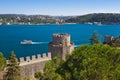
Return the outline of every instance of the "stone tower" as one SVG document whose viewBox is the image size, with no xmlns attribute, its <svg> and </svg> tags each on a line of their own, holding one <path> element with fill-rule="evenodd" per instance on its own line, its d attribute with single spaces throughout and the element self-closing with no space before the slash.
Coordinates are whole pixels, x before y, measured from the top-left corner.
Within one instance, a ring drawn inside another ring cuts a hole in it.
<svg viewBox="0 0 120 80">
<path fill-rule="evenodd" d="M 71 43 L 70 40 L 70 35 L 68 34 L 53 34 L 52 41 L 53 39 L 53 41 L 49 43 L 49 48 L 48 46 L 50 53 L 51 51 L 51 54 L 52 58 L 56 56 L 59 56 L 63 59 L 65 59 L 67 53 L 71 53 L 74 49 L 74 43 Z"/>
</svg>

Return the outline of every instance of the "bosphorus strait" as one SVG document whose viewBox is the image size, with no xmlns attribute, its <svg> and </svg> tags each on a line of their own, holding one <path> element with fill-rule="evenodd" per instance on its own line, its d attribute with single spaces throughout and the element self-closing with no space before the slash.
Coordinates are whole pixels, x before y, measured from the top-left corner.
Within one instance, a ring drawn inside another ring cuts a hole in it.
<svg viewBox="0 0 120 80">
<path fill-rule="evenodd" d="M 47 24 L 43 25 L 8 25 L 0 26 L 0 52 L 3 52 L 4 56 L 7 57 L 8 57 L 11 51 L 14 51 L 19 59 L 19 57 L 24 57 L 29 55 L 30 56 L 35 54 L 41 54 L 46 52 L 47 54 L 48 50 L 48 44 L 52 39 L 52 37 L 51 37 L 53 33 L 69 33 L 71 36 L 71 41 L 75 43 L 75 46 L 78 46 L 84 44 L 89 44 L 89 39 L 94 31 L 96 31 L 100 34 L 102 43 L 104 40 L 104 36 L 108 35 L 115 36 L 115 37 L 120 35 L 119 33 L 120 31 L 120 25 L 97 25 L 79 24 L 63 24 L 59 26 L 55 24 Z M 23 44 L 19 43 L 23 40 L 32 40 L 33 42 L 33 44 Z"/>
</svg>

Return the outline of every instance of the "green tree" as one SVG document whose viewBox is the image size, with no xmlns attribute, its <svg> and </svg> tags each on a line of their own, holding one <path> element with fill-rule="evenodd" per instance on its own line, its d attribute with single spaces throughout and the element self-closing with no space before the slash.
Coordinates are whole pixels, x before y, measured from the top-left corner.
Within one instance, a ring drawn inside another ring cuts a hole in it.
<svg viewBox="0 0 120 80">
<path fill-rule="evenodd" d="M 6 80 L 20 80 L 20 69 L 18 61 L 13 51 L 12 51 L 10 55 L 9 59 L 8 63 L 9 62 L 7 66 Z"/>
<path fill-rule="evenodd" d="M 3 71 L 6 66 L 6 60 L 2 53 L 0 51 L 0 71 Z"/>
<path fill-rule="evenodd" d="M 45 64 L 44 71 L 44 75 L 42 79 L 40 80 L 120 80 L 120 50 L 117 49 L 108 45 L 99 44 L 95 44 L 93 45 L 84 45 L 80 47 L 75 49 L 72 53 L 72 54 L 67 56 L 66 60 L 64 61 L 57 57 L 56 56 L 53 60 L 49 61 Z"/>
<path fill-rule="evenodd" d="M 120 51 L 118 49 L 110 47 L 111 46 L 99 44 L 93 44 L 95 45 L 87 46 L 82 46 L 73 51 L 72 55 L 70 55 L 67 59 L 61 66 L 57 68 L 56 72 L 64 78 L 64 80 L 119 80 L 120 78 Z"/>
<path fill-rule="evenodd" d="M 94 31 L 91 38 L 89 40 L 91 44 L 91 45 L 100 43 L 100 35 L 95 31 Z"/>
<path fill-rule="evenodd" d="M 43 80 L 44 74 L 40 72 L 36 72 L 35 74 L 35 78 L 39 80 Z"/>
<path fill-rule="evenodd" d="M 59 66 L 60 68 L 60 66 L 63 62 L 60 57 L 54 57 L 53 60 L 49 61 L 45 64 L 44 71 L 44 78 L 43 76 L 42 80 L 62 80 L 62 78 L 57 72 L 56 74 L 56 70 Z"/>
</svg>

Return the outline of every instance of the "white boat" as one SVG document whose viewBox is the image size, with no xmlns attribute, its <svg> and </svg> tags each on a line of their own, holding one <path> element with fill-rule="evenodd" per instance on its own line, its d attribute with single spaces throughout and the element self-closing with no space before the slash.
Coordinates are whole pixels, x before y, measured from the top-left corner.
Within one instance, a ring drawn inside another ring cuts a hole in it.
<svg viewBox="0 0 120 80">
<path fill-rule="evenodd" d="M 24 40 L 20 42 L 22 43 L 20 44 L 32 44 L 32 40 Z"/>
</svg>

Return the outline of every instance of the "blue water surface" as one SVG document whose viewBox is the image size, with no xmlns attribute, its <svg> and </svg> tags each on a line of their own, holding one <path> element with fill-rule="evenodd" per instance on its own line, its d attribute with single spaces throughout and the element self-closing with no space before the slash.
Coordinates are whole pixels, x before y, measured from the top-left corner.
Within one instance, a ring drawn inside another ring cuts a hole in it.
<svg viewBox="0 0 120 80">
<path fill-rule="evenodd" d="M 14 51 L 17 57 L 22 57 L 34 55 L 40 54 L 48 52 L 48 44 L 51 40 L 52 42 L 52 34 L 57 33 L 69 33 L 71 36 L 71 41 L 75 43 L 76 46 L 78 46 L 82 44 L 89 44 L 89 39 L 94 31 L 97 31 L 101 36 L 101 41 L 103 41 L 105 35 L 110 35 L 115 36 L 115 37 L 120 35 L 120 25 L 97 25 L 79 24 L 64 24 L 60 26 L 59 26 L 55 24 L 52 24 L 48 25 L 8 25 L 0 26 L 0 52 L 2 52 L 6 58 L 7 57 L 8 57 L 11 51 Z M 24 45 L 20 44 L 21 41 L 26 39 L 29 40 L 31 40 L 36 43 L 34 44 L 28 45 Z"/>
</svg>

